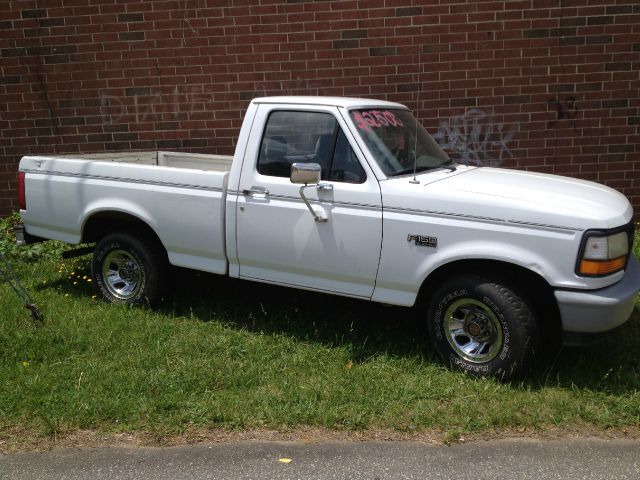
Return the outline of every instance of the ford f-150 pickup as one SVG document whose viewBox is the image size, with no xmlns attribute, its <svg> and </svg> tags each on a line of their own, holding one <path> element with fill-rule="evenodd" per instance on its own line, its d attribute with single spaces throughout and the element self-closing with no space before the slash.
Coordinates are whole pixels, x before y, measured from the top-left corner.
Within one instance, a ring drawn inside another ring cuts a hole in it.
<svg viewBox="0 0 640 480">
<path fill-rule="evenodd" d="M 66 156 L 25 156 L 19 164 L 19 199 L 24 230 L 18 240 L 41 238 L 93 245 L 92 273 L 97 290 L 110 302 L 157 304 L 165 290 L 169 265 L 402 306 L 419 308 L 437 351 L 447 364 L 475 375 L 511 376 L 531 364 L 541 345 L 543 332 L 570 343 L 585 343 L 592 335 L 617 327 L 630 318 L 640 286 L 640 269 L 632 254 L 633 211 L 624 195 L 601 184 L 546 174 L 454 164 L 404 105 L 379 100 L 312 97 L 272 97 L 253 100 L 248 107 L 233 157 L 167 152 L 135 152 Z"/>
</svg>

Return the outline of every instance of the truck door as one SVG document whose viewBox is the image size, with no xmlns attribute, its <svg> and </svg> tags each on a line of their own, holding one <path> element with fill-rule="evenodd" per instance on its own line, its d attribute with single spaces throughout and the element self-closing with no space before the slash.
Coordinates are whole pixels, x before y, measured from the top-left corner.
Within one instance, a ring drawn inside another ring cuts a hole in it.
<svg viewBox="0 0 640 480">
<path fill-rule="evenodd" d="M 365 298 L 372 296 L 379 262 L 382 238 L 382 208 L 379 184 L 358 150 L 353 149 L 349 140 L 351 135 L 335 107 L 280 106 L 261 104 L 253 124 L 265 126 L 261 132 L 251 132 L 254 138 L 247 150 L 241 174 L 236 213 L 237 252 L 239 277 Z M 326 219 L 325 223 L 316 221 L 299 194 L 300 186 L 289 182 L 292 163 L 319 163 L 322 168 L 322 186 L 306 187 L 305 194 L 315 211 Z"/>
</svg>

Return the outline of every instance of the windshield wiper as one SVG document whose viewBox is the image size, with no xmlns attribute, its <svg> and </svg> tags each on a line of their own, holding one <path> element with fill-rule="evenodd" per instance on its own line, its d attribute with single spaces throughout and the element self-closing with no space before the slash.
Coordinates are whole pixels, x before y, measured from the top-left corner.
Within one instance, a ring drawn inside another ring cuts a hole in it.
<svg viewBox="0 0 640 480">
<path fill-rule="evenodd" d="M 397 176 L 414 173 L 414 169 L 415 168 L 412 167 L 394 172 L 388 176 Z M 419 172 L 431 170 L 440 167 L 430 166 L 422 166 L 416 168 L 415 171 L 417 173 Z"/>
<path fill-rule="evenodd" d="M 443 167 L 441 168 L 446 168 L 452 171 L 456 171 L 457 169 L 458 168 L 454 165 L 452 160 L 449 160 L 449 161 L 439 166 Z"/>
</svg>

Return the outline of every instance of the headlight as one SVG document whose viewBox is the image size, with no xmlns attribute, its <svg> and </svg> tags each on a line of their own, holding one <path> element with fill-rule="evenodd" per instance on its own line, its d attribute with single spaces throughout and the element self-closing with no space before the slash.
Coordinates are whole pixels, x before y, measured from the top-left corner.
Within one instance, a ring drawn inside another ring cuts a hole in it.
<svg viewBox="0 0 640 480">
<path fill-rule="evenodd" d="M 606 276 L 617 272 L 625 268 L 630 250 L 630 235 L 625 227 L 625 230 L 605 236 L 601 236 L 599 232 L 587 233 L 583 241 L 582 253 L 578 265 L 577 274 L 585 276 Z"/>
</svg>

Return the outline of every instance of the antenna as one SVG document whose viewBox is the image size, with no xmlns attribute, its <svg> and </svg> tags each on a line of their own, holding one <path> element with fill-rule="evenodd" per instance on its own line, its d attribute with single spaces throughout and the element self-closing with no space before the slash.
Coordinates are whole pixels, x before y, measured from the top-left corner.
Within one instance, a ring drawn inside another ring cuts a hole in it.
<svg viewBox="0 0 640 480">
<path fill-rule="evenodd" d="M 416 179 L 417 161 L 417 138 L 418 124 L 418 120 L 419 119 L 415 118 L 414 146 L 414 158 L 413 179 L 409 183 L 413 184 L 417 184 L 421 183 Z M 416 115 L 417 115 L 420 107 L 420 103 L 419 102 L 421 86 L 420 82 L 422 65 L 421 60 L 421 47 L 418 42 L 418 63 L 419 67 L 417 83 L 418 88 L 416 101 L 417 105 Z"/>
</svg>

